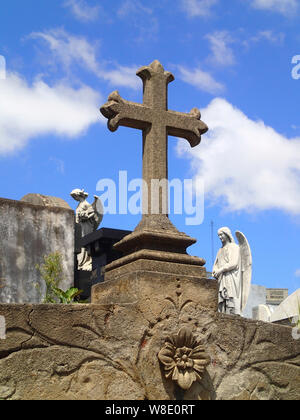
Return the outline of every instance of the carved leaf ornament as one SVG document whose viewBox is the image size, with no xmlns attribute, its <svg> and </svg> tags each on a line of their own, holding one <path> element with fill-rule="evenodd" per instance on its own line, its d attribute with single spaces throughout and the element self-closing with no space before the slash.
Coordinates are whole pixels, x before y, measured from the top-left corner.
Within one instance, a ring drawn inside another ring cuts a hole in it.
<svg viewBox="0 0 300 420">
<path fill-rule="evenodd" d="M 177 335 L 172 335 L 166 338 L 166 342 L 158 355 L 159 360 L 163 364 L 166 378 L 169 378 L 176 382 L 184 390 L 188 390 L 196 380 L 197 381 L 201 382 L 203 373 L 206 367 L 210 362 L 210 358 L 205 351 L 204 346 L 199 345 L 199 341 L 187 327 L 182 327 Z"/>
</svg>

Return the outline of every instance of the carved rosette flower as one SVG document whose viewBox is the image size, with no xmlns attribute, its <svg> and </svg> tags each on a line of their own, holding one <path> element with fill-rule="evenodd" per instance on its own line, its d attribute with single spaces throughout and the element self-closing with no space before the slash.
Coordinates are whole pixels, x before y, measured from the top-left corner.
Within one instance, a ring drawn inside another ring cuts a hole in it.
<svg viewBox="0 0 300 420">
<path fill-rule="evenodd" d="M 189 328 L 184 327 L 180 329 L 178 334 L 167 337 L 166 341 L 163 347 L 158 354 L 159 361 L 163 364 L 166 378 L 170 378 L 174 381 L 184 390 L 188 390 L 195 381 L 201 381 L 203 373 L 206 367 L 210 362 L 210 358 L 205 351 L 204 346 L 200 345 L 197 337 L 193 335 Z"/>
</svg>

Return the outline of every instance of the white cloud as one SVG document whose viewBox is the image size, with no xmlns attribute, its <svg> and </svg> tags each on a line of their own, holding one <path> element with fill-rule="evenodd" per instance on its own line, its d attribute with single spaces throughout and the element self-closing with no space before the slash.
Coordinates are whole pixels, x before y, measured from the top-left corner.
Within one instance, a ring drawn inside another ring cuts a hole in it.
<svg viewBox="0 0 300 420">
<path fill-rule="evenodd" d="M 296 271 L 294 275 L 297 277 L 300 277 L 300 269 L 299 269 L 297 270 Z"/>
<path fill-rule="evenodd" d="M 96 123 L 101 121 L 98 109 L 102 101 L 100 95 L 87 86 L 83 86 L 77 89 L 58 83 L 54 86 L 50 86 L 41 80 L 36 80 L 31 86 L 17 74 L 7 74 L 6 80 L 0 81 L 0 155 L 11 153 L 24 147 L 29 140 L 38 136 L 49 135 L 56 135 L 69 138 L 77 137 L 85 132 L 91 124 Z"/>
<path fill-rule="evenodd" d="M 61 63 L 65 68 L 65 70 L 70 71 L 73 65 L 77 64 L 96 75 L 99 78 L 108 81 L 111 85 L 124 86 L 135 89 L 140 88 L 140 83 L 136 73 L 138 66 L 122 66 L 118 64 L 113 67 L 106 64 L 100 64 L 97 59 L 97 55 L 96 46 L 89 43 L 84 37 L 74 36 L 62 29 L 58 28 L 43 32 L 35 32 L 30 35 L 31 38 L 38 39 L 45 41 L 55 60 Z"/>
<path fill-rule="evenodd" d="M 242 43 L 248 47 L 250 44 L 265 41 L 269 42 L 273 44 L 277 44 L 282 45 L 284 42 L 285 38 L 285 34 L 282 32 L 277 33 L 272 30 L 263 30 L 258 32 L 255 36 L 250 37 Z"/>
<path fill-rule="evenodd" d="M 299 7 L 298 0 L 251 0 L 251 4 L 253 8 L 264 10 L 268 10 L 273 12 L 277 12 L 284 15 L 292 15 L 296 13 L 298 11 Z"/>
<path fill-rule="evenodd" d="M 97 20 L 99 13 L 100 7 L 98 6 L 90 6 L 86 1 L 82 0 L 66 0 L 63 4 L 64 6 L 69 8 L 76 19 L 83 22 L 88 22 Z"/>
<path fill-rule="evenodd" d="M 230 66 L 235 64 L 235 59 L 233 51 L 229 45 L 233 43 L 234 41 L 232 37 L 228 31 L 217 31 L 213 33 L 205 36 L 209 40 L 212 54 L 209 59 L 212 63 L 223 66 Z"/>
<path fill-rule="evenodd" d="M 212 94 L 216 94 L 221 92 L 226 88 L 222 84 L 216 81 L 210 73 L 203 71 L 200 67 L 194 68 L 196 69 L 191 70 L 183 66 L 178 65 L 177 67 L 179 71 L 179 78 L 189 84 L 190 84 L 198 89 Z"/>
<path fill-rule="evenodd" d="M 253 41 L 257 41 L 264 40 L 268 41 L 272 43 L 277 43 L 282 44 L 285 38 L 285 34 L 281 32 L 279 33 L 274 33 L 274 31 L 270 30 L 259 31 L 256 37 L 252 38 Z"/>
<path fill-rule="evenodd" d="M 159 20 L 156 16 L 152 8 L 153 4 L 149 1 L 151 8 L 149 5 L 145 6 L 146 1 L 142 0 L 126 0 L 121 3 L 121 5 L 117 11 L 117 16 L 121 19 L 126 20 L 127 24 L 129 24 L 134 32 L 134 37 L 130 39 L 138 43 L 143 42 L 147 39 L 156 39 L 159 31 Z"/>
<path fill-rule="evenodd" d="M 151 8 L 147 7 L 146 7 L 136 0 L 125 0 L 121 5 L 117 12 L 117 14 L 121 17 L 127 17 L 130 15 L 140 13 L 151 15 L 153 13 Z"/>
<path fill-rule="evenodd" d="M 49 161 L 53 163 L 55 165 L 56 171 L 62 175 L 66 174 L 65 173 L 65 164 L 63 160 L 55 157 L 50 156 Z"/>
<path fill-rule="evenodd" d="M 211 12 L 212 7 L 216 5 L 217 4 L 219 0 L 181 0 L 182 7 L 185 12 L 191 17 L 206 17 L 210 15 L 211 15 L 212 10 Z"/>
<path fill-rule="evenodd" d="M 108 81 L 111 85 L 118 86 L 126 86 L 135 89 L 141 88 L 142 86 L 140 79 L 136 76 L 136 72 L 139 66 L 125 66 L 117 65 L 117 68 L 110 70 L 99 70 L 98 75 L 102 78 Z"/>
<path fill-rule="evenodd" d="M 80 64 L 89 70 L 95 73 L 98 71 L 98 66 L 95 47 L 90 44 L 84 37 L 74 36 L 69 34 L 64 30 L 59 28 L 43 32 L 34 32 L 29 36 L 34 39 L 41 39 L 46 42 L 46 43 L 56 60 L 62 63 L 66 70 L 70 70 L 71 65 L 74 63 Z"/>
<path fill-rule="evenodd" d="M 194 149 L 187 148 L 186 142 L 180 141 L 178 145 L 178 153 L 187 155 L 191 160 L 195 173 L 195 177 L 204 180 L 206 197 L 212 202 L 219 203 L 228 211 L 258 211 L 272 209 L 279 209 L 295 215 L 300 215 L 300 138 L 288 139 L 260 121 L 254 121 L 250 119 L 241 111 L 225 100 L 216 98 L 202 112 L 202 119 L 209 126 L 210 131 L 204 135 L 200 146 Z"/>
</svg>

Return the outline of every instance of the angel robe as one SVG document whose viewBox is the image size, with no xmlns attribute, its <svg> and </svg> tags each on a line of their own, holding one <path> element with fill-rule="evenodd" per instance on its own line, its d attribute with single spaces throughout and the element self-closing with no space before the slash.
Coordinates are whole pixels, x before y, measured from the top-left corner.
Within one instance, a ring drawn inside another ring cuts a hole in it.
<svg viewBox="0 0 300 420">
<path fill-rule="evenodd" d="M 223 313 L 240 315 L 241 313 L 242 286 L 241 255 L 239 245 L 229 242 L 219 250 L 214 264 L 213 271 L 221 270 L 221 274 L 218 276 L 219 292 L 218 296 L 219 312 L 223 312 Z"/>
<path fill-rule="evenodd" d="M 95 212 L 93 206 L 86 201 L 80 202 L 76 210 L 76 223 L 79 223 L 81 226 L 81 236 L 83 237 L 91 233 L 95 230 Z M 88 254 L 87 250 L 84 248 L 82 248 L 80 253 L 77 255 L 78 269 L 85 271 L 92 271 L 92 258 Z"/>
</svg>

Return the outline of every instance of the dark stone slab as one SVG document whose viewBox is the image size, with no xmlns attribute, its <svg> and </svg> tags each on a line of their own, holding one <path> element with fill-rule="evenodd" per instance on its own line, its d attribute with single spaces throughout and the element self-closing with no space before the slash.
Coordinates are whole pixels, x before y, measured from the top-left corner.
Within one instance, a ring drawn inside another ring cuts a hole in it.
<svg viewBox="0 0 300 420">
<path fill-rule="evenodd" d="M 85 248 L 90 256 L 92 256 L 92 272 L 86 272 L 75 269 L 75 286 L 84 291 L 81 296 L 84 299 L 89 299 L 91 294 L 91 287 L 96 284 L 100 283 L 104 281 L 104 267 L 123 256 L 123 253 L 114 249 L 114 244 L 118 242 L 131 233 L 131 231 L 106 228 L 102 228 L 94 232 L 81 238 L 81 234 L 80 230 L 76 230 L 75 254 L 79 253 L 81 248 Z"/>
</svg>

